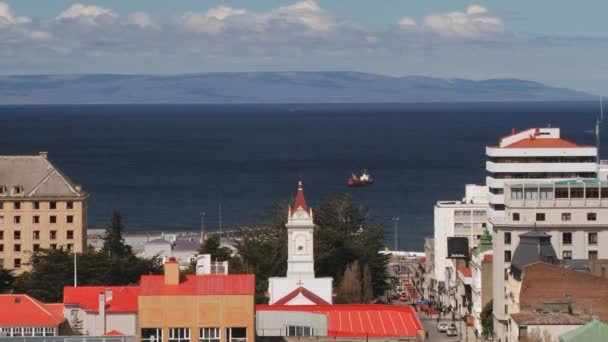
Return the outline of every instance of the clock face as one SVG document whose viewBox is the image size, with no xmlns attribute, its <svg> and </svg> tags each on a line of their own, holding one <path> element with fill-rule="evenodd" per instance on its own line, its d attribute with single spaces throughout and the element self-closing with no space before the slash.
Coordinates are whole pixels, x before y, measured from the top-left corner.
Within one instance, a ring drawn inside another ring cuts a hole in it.
<svg viewBox="0 0 608 342">
<path fill-rule="evenodd" d="M 296 217 L 297 218 L 304 218 L 308 215 L 303 211 L 299 211 L 295 213 Z"/>
</svg>

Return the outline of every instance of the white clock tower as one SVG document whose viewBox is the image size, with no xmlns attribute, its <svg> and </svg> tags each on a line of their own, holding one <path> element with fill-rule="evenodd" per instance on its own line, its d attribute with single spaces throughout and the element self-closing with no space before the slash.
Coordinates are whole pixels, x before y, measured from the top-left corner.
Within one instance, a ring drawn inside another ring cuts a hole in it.
<svg viewBox="0 0 608 342">
<path fill-rule="evenodd" d="M 313 241 L 314 227 L 312 209 L 307 207 L 302 188 L 302 181 L 298 185 L 298 190 L 293 208 L 289 208 L 287 224 L 286 225 L 288 237 L 288 257 L 287 278 L 314 278 L 314 245 Z"/>
<path fill-rule="evenodd" d="M 329 277 L 323 278 L 315 278 L 314 265 L 314 226 L 312 209 L 307 206 L 301 182 L 299 182 L 294 205 L 288 209 L 288 216 L 286 225 L 288 237 L 287 275 L 283 278 L 274 277 L 269 279 L 269 294 L 270 298 L 269 305 L 303 305 L 332 304 L 332 287 L 333 279 Z"/>
</svg>

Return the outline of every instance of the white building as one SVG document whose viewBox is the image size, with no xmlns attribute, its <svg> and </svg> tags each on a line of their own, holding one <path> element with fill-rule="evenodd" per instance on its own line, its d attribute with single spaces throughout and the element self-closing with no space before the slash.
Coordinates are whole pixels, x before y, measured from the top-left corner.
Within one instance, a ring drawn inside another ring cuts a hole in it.
<svg viewBox="0 0 608 342">
<path fill-rule="evenodd" d="M 515 248 L 520 244 L 520 236 L 530 232 L 546 233 L 556 254 L 556 258 L 564 260 L 571 259 L 608 259 L 608 182 L 596 180 L 578 180 L 567 181 L 507 184 L 504 188 L 504 201 L 506 208 L 504 217 L 491 218 L 494 234 L 493 280 L 494 304 L 494 330 L 498 337 L 506 336 L 507 323 L 510 307 L 508 302 L 509 286 L 506 282 Z"/>
<path fill-rule="evenodd" d="M 486 304 L 492 300 L 492 270 L 493 254 L 491 237 L 487 231 L 485 231 L 478 247 L 473 252 L 471 256 L 470 267 L 472 275 L 471 296 L 471 311 L 470 313 L 473 317 L 475 330 L 480 334 L 482 333 L 481 318 L 481 313 Z"/>
<path fill-rule="evenodd" d="M 269 304 L 272 305 L 332 304 L 332 287 L 333 279 L 328 277 L 324 278 L 315 278 L 314 267 L 314 227 L 312 209 L 307 206 L 304 195 L 301 182 L 300 181 L 293 209 L 289 207 L 288 214 L 288 221 L 286 225 L 288 236 L 288 255 L 287 276 L 283 278 L 273 277 L 269 279 Z"/>
<path fill-rule="evenodd" d="M 441 201 L 437 203 L 434 210 L 434 280 L 432 283 L 437 284 L 437 288 L 433 290 L 441 293 L 441 289 L 448 290 L 455 287 L 456 275 L 456 269 L 454 264 L 451 260 L 447 259 L 447 241 L 449 237 L 466 237 L 469 242 L 469 248 L 473 248 L 478 245 L 487 223 L 487 212 L 488 208 L 487 195 L 488 187 L 469 184 L 465 188 L 465 197 L 460 201 Z M 443 304 L 448 304 L 445 300 Z"/>
<path fill-rule="evenodd" d="M 486 146 L 487 159 L 486 164 L 487 177 L 485 182 L 489 189 L 488 198 L 491 212 L 490 216 L 503 216 L 505 206 L 503 192 L 505 183 L 514 180 L 521 182 L 527 180 L 536 181 L 540 179 L 551 180 L 558 180 L 578 178 L 596 178 L 598 169 L 597 158 L 597 148 L 593 146 L 581 146 L 561 138 L 559 128 L 532 128 L 518 132 L 513 129 L 511 134 L 500 139 L 499 146 Z"/>
</svg>

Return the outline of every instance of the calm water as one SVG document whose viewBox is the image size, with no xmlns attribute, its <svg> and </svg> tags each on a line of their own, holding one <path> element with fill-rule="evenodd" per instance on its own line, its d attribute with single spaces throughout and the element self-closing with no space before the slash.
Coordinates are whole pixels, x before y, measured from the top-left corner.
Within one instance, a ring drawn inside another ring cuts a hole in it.
<svg viewBox="0 0 608 342">
<path fill-rule="evenodd" d="M 239 226 L 260 221 L 276 201 L 293 196 L 298 178 L 303 179 L 309 204 L 315 205 L 322 195 L 349 192 L 361 203 L 371 208 L 374 219 L 388 222 L 387 239 L 392 247 L 394 234 L 390 217 L 399 216 L 400 246 L 421 250 L 424 236 L 433 234 L 433 202 L 462 198 L 465 183 L 484 183 L 484 146 L 497 143 L 499 137 L 510 132 L 511 127 L 522 128 L 551 125 L 561 127 L 563 136 L 579 143 L 593 144 L 594 136 L 584 132 L 593 128 L 598 109 L 597 103 L 527 103 L 520 104 L 486 103 L 478 104 L 265 105 L 127 106 L 0 106 L 0 154 L 34 154 L 42 150 L 49 151 L 50 159 L 91 194 L 89 205 L 89 226 L 99 227 L 108 223 L 113 207 L 122 210 L 129 231 L 156 230 L 200 230 L 200 210 L 206 211 L 205 226 L 210 230 L 218 227 L 218 206 L 221 201 L 223 226 Z M 364 168 L 370 170 L 377 180 L 372 187 L 352 189 L 344 185 L 352 170 L 359 172 Z"/>
</svg>

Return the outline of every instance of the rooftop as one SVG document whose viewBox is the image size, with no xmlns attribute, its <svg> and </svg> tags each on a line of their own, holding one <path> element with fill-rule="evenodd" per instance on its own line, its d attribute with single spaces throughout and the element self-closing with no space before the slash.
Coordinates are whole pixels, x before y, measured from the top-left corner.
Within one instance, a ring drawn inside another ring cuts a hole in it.
<svg viewBox="0 0 608 342">
<path fill-rule="evenodd" d="M 105 311 L 108 313 L 117 313 L 138 312 L 138 296 L 141 289 L 137 286 L 82 286 L 78 287 L 64 287 L 64 297 L 63 301 L 65 305 L 78 305 L 86 311 L 97 313 L 99 309 L 99 293 L 107 294 L 108 291 L 111 291 L 111 298 L 106 298 Z"/>
<path fill-rule="evenodd" d="M 608 340 L 608 324 L 601 322 L 597 319 L 593 319 L 592 321 L 574 330 L 568 332 L 564 334 L 560 335 L 560 341 L 565 342 L 585 341 L 586 342 L 596 342 L 604 341 Z"/>
<path fill-rule="evenodd" d="M 572 314 L 560 312 L 537 313 L 521 312 L 517 313 L 511 314 L 512 319 L 520 325 L 583 325 L 592 320 L 592 316 L 584 314 Z"/>
<path fill-rule="evenodd" d="M 26 295 L 20 295 L 6 294 L 0 296 L 0 326 L 54 326 L 58 325 L 64 321 L 63 308 L 63 304 L 46 304 L 38 301 Z"/>
<path fill-rule="evenodd" d="M 209 275 L 186 275 L 181 277 L 179 285 L 165 285 L 165 275 L 145 275 L 141 277 L 140 286 L 140 295 L 144 296 L 165 295 L 255 295 L 255 279 L 253 274 L 231 274 L 227 275 L 219 274 L 211 274 Z"/>
<path fill-rule="evenodd" d="M 313 303 L 318 305 L 321 304 L 331 304 L 326 301 L 312 292 L 305 288 L 300 286 L 296 289 L 274 303 L 273 305 L 283 305 L 287 304 L 292 300 L 298 296 L 301 295 L 309 300 Z"/>
<path fill-rule="evenodd" d="M 81 189 L 79 185 L 75 184 L 58 169 L 47 159 L 48 155 L 46 152 L 42 152 L 38 155 L 22 156 L 0 156 L 0 185 L 5 187 L 7 197 L 83 197 L 87 194 Z"/>
<path fill-rule="evenodd" d="M 416 337 L 419 330 L 423 330 L 423 327 L 412 308 L 408 306 L 402 306 L 367 304 L 337 304 L 333 305 L 256 305 L 256 311 L 296 311 L 325 314 L 328 319 L 328 336 L 334 337 Z"/>
</svg>

